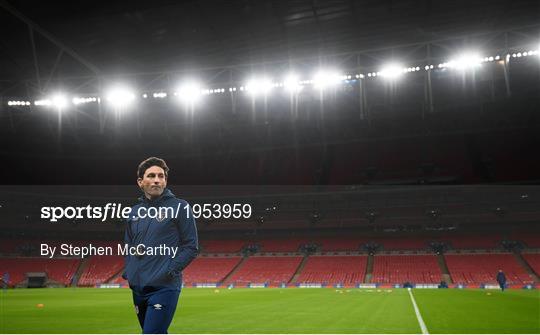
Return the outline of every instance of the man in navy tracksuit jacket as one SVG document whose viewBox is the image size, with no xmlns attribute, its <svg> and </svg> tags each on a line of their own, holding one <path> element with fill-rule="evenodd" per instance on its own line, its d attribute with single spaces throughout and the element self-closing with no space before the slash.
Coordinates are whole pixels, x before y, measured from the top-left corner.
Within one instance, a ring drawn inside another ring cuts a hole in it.
<svg viewBox="0 0 540 335">
<path fill-rule="evenodd" d="M 139 164 L 137 182 L 144 194 L 139 200 L 138 204 L 132 207 L 125 233 L 125 243 L 132 248 L 142 244 L 146 248 L 155 248 L 160 246 L 177 247 L 177 253 L 175 257 L 165 253 L 154 255 L 144 252 L 144 248 L 140 248 L 141 253 L 126 256 L 125 270 L 123 276 L 127 280 L 132 291 L 135 308 L 143 333 L 166 333 L 174 315 L 181 289 L 182 281 L 182 271 L 198 254 L 198 241 L 196 225 L 191 210 L 186 201 L 177 198 L 166 188 L 167 182 L 168 167 L 162 159 L 151 157 Z M 162 210 L 166 208 L 180 209 L 177 217 L 173 217 Z M 144 216 L 155 212 L 159 213 L 156 217 Z M 158 210 L 148 211 L 152 207 Z"/>
<path fill-rule="evenodd" d="M 497 275 L 496 279 L 499 284 L 500 287 L 502 291 L 504 291 L 506 286 L 506 282 L 507 280 L 505 275 L 503 271 L 501 270 L 499 270 L 497 274 Z"/>
</svg>

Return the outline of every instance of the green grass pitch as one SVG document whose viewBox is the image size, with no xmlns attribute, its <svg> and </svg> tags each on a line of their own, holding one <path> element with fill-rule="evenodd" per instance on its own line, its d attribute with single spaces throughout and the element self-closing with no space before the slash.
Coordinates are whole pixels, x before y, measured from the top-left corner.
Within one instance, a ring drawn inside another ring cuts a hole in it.
<svg viewBox="0 0 540 335">
<path fill-rule="evenodd" d="M 378 290 L 352 289 L 218 289 L 201 289 L 187 288 L 182 291 L 176 315 L 168 332 L 175 333 L 420 333 L 420 327 L 408 293 L 406 289 Z M 0 311 L 0 333 L 140 333 L 131 299 L 131 291 L 127 289 L 100 289 L 67 288 L 63 289 L 18 289 L 1 292 Z M 487 290 L 427 290 L 415 289 L 413 293 L 422 317 L 430 333 L 540 333 L 540 291 L 511 290 L 503 292 Z"/>
</svg>

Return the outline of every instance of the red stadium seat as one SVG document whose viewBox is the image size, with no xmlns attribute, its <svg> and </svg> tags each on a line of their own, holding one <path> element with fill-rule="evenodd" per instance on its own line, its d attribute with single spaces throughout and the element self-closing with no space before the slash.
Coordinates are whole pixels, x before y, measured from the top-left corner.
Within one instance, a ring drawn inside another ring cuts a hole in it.
<svg viewBox="0 0 540 335">
<path fill-rule="evenodd" d="M 322 251 L 356 251 L 360 250 L 363 244 L 367 243 L 366 239 L 359 238 L 341 237 L 331 237 L 329 238 L 320 238 L 314 239 L 314 243 L 321 245 Z"/>
<path fill-rule="evenodd" d="M 227 252 L 231 253 L 240 252 L 242 248 L 246 243 L 245 241 L 241 240 L 208 240 L 204 241 L 201 241 L 202 251 L 212 253 L 227 253 Z"/>
<path fill-rule="evenodd" d="M 447 239 L 450 243 L 454 249 L 491 249 L 499 247 L 501 243 L 502 237 L 498 235 L 487 235 L 484 234 L 480 235 L 471 235 L 451 236 Z"/>
<path fill-rule="evenodd" d="M 440 283 L 442 275 L 435 255 L 376 255 L 374 259 L 372 278 L 371 281 L 375 283 L 402 284 L 408 282 L 417 284 L 422 283 Z"/>
<path fill-rule="evenodd" d="M 314 283 L 332 285 L 340 283 L 347 287 L 351 287 L 363 282 L 367 263 L 367 256 L 310 256 L 295 283 Z"/>
<path fill-rule="evenodd" d="M 291 279 L 302 260 L 302 256 L 288 256 L 274 257 L 257 256 L 248 258 L 226 283 L 233 283 L 238 286 L 244 286 L 250 283 L 266 283 L 270 286 L 277 286 L 282 283 L 288 283 Z"/>
<path fill-rule="evenodd" d="M 191 285 L 195 283 L 221 283 L 224 279 L 242 259 L 241 257 L 198 257 L 183 271 L 183 280 L 185 285 Z"/>
<path fill-rule="evenodd" d="M 512 240 L 515 240 L 523 242 L 527 247 L 532 248 L 540 248 L 540 234 L 538 233 L 521 233 L 519 234 L 513 234 L 511 237 Z"/>
<path fill-rule="evenodd" d="M 427 249 L 428 245 L 426 240 L 422 238 L 403 237 L 401 238 L 376 238 L 372 239 L 372 241 L 382 246 L 384 250 L 422 250 Z"/>
<path fill-rule="evenodd" d="M 529 253 L 523 253 L 522 255 L 526 261 L 533 270 L 537 275 L 540 275 L 540 254 L 536 253 L 537 254 Z"/>
<path fill-rule="evenodd" d="M 447 266 L 454 283 L 461 284 L 496 284 L 496 276 L 499 269 L 503 270 L 506 276 L 509 285 L 528 284 L 533 282 L 532 278 L 518 262 L 513 254 L 470 254 L 466 255 L 445 255 Z"/>
<path fill-rule="evenodd" d="M 95 286 L 95 285 L 107 282 L 113 276 L 123 269 L 124 265 L 124 257 L 120 256 L 92 256 L 89 260 L 87 266 L 81 275 L 78 282 L 78 286 Z"/>
<path fill-rule="evenodd" d="M 286 239 L 264 239 L 253 243 L 257 244 L 261 247 L 261 251 L 268 252 L 293 252 L 298 251 L 299 247 L 307 242 L 307 239 L 284 238 Z"/>
<path fill-rule="evenodd" d="M 0 258 L 0 273 L 9 273 L 11 286 L 19 284 L 26 279 L 26 272 L 43 272 L 47 273 L 48 279 L 53 280 L 67 286 L 71 284 L 72 279 L 79 265 L 80 261 L 79 259 L 53 259 L 43 258 L 21 257 L 15 257 L 11 258 Z"/>
</svg>

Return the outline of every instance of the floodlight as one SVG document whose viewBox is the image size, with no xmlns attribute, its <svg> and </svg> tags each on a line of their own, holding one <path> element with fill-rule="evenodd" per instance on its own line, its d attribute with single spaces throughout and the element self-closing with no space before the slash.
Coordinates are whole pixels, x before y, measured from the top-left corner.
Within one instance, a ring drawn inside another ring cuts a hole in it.
<svg viewBox="0 0 540 335">
<path fill-rule="evenodd" d="M 167 93 L 165 92 L 154 92 L 153 95 L 154 98 L 162 99 L 167 97 Z"/>
<path fill-rule="evenodd" d="M 60 93 L 54 93 L 48 100 L 50 101 L 50 105 L 60 110 L 64 109 L 68 104 L 68 100 L 65 95 L 66 94 Z"/>
<path fill-rule="evenodd" d="M 378 75 L 388 79 L 396 79 L 403 75 L 406 71 L 400 64 L 393 63 L 385 65 L 379 72 Z"/>
<path fill-rule="evenodd" d="M 290 74 L 285 77 L 283 84 L 283 86 L 288 92 L 292 93 L 296 93 L 300 91 L 303 87 L 300 83 L 300 81 L 297 75 L 293 74 Z"/>
<path fill-rule="evenodd" d="M 12 100 L 7 102 L 8 106 L 29 106 L 30 104 L 30 102 L 28 101 L 16 101 Z"/>
<path fill-rule="evenodd" d="M 43 100 L 38 100 L 34 101 L 34 105 L 39 106 L 49 106 L 51 105 L 51 101 L 48 99 L 41 99 Z"/>
<path fill-rule="evenodd" d="M 253 79 L 249 81 L 248 82 L 245 86 L 245 89 L 251 94 L 255 96 L 258 95 L 266 95 L 272 90 L 273 86 L 273 85 L 272 81 L 267 78 L 261 78 L 259 79 Z"/>
<path fill-rule="evenodd" d="M 463 70 L 472 69 L 481 65 L 482 61 L 482 57 L 477 54 L 479 53 L 473 52 L 467 52 L 459 55 L 455 58 L 451 60 L 447 63 L 447 67 Z"/>
<path fill-rule="evenodd" d="M 90 103 L 92 102 L 96 102 L 97 100 L 97 98 L 93 97 L 74 97 L 72 100 L 73 104 L 77 105 L 82 104 Z"/>
<path fill-rule="evenodd" d="M 181 101 L 187 103 L 193 103 L 199 101 L 205 91 L 202 89 L 200 84 L 195 82 L 187 82 L 179 86 L 175 93 L 176 97 Z"/>
<path fill-rule="evenodd" d="M 315 88 L 320 89 L 324 89 L 330 87 L 335 86 L 340 83 L 341 79 L 341 75 L 335 71 L 329 70 L 319 70 L 313 77 L 312 81 Z"/>
<path fill-rule="evenodd" d="M 135 95 L 132 90 L 126 87 L 122 86 L 115 86 L 107 91 L 106 98 L 107 102 L 113 106 L 117 108 L 126 107 L 133 103 L 135 99 Z"/>
</svg>

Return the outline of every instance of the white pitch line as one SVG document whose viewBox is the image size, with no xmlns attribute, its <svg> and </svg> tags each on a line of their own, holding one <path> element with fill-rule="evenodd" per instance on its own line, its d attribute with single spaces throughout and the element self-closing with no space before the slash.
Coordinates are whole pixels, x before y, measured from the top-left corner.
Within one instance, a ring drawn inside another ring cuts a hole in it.
<svg viewBox="0 0 540 335">
<path fill-rule="evenodd" d="M 415 300 L 411 289 L 409 288 L 407 289 L 413 305 L 417 320 L 421 329 L 423 335 L 424 334 L 429 334 L 428 330 L 423 320 Z"/>
</svg>

